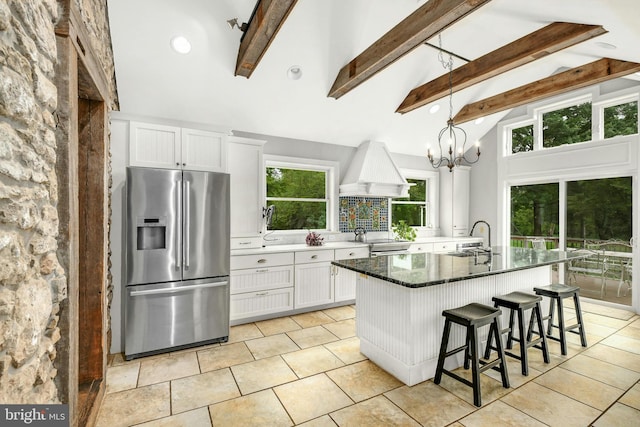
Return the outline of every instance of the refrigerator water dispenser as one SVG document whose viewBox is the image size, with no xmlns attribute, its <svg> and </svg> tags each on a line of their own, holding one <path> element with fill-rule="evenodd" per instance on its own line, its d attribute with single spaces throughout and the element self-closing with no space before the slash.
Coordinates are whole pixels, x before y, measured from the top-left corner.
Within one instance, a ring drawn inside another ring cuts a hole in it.
<svg viewBox="0 0 640 427">
<path fill-rule="evenodd" d="M 138 218 L 137 231 L 137 250 L 141 250 L 166 249 L 166 218 L 157 218 Z"/>
</svg>

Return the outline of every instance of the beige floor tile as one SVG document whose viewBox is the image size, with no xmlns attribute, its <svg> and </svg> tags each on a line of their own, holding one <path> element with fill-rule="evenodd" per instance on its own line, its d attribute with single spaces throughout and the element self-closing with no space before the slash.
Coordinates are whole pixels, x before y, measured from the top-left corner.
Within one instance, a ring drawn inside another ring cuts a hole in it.
<svg viewBox="0 0 640 427">
<path fill-rule="evenodd" d="M 480 387 L 481 393 L 481 401 L 483 405 L 487 404 L 495 400 L 500 398 L 511 391 L 511 388 L 507 389 L 502 386 L 502 382 L 494 379 L 482 373 L 480 376 L 481 383 Z M 450 377 L 443 375 L 440 386 L 471 405 L 474 404 L 472 388 Z M 467 380 L 471 381 L 471 369 L 467 370 L 458 367 L 454 372 Z"/>
<path fill-rule="evenodd" d="M 344 366 L 343 362 L 323 346 L 318 346 L 282 355 L 283 358 L 298 377 L 302 378 Z"/>
<path fill-rule="evenodd" d="M 618 329 L 614 327 L 606 326 L 599 324 L 585 321 L 585 331 L 587 332 L 587 336 L 588 344 L 595 344 L 588 338 L 592 336 L 599 338 L 605 338 L 615 333 Z M 579 336 L 575 337 L 579 340 Z"/>
<path fill-rule="evenodd" d="M 302 327 L 297 323 L 290 317 L 282 317 L 263 321 L 255 322 L 256 325 L 260 330 L 264 336 L 268 336 L 287 332 L 299 329 Z"/>
<path fill-rule="evenodd" d="M 628 326 L 618 331 L 617 334 L 618 335 L 629 338 L 640 340 L 640 328 L 639 328 Z"/>
<path fill-rule="evenodd" d="M 640 340 L 619 335 L 620 334 L 615 334 L 601 341 L 601 343 L 606 345 L 624 350 L 638 354 L 640 354 Z"/>
<path fill-rule="evenodd" d="M 583 313 L 583 319 L 587 324 L 595 324 L 604 327 L 609 327 L 617 330 L 624 327 L 628 324 L 627 320 L 613 318 L 613 317 L 606 316 L 593 313 Z M 585 330 L 588 330 L 588 327 L 585 327 Z"/>
<path fill-rule="evenodd" d="M 533 382 L 530 382 L 506 395 L 501 401 L 550 426 L 568 427 L 573 426 L 582 427 L 587 426 L 600 415 L 601 411 L 595 409 L 574 400 L 568 397 Z"/>
<path fill-rule="evenodd" d="M 420 425 L 414 420 L 383 396 L 378 396 L 373 398 L 348 407 L 332 413 L 331 417 L 336 421 L 339 426 L 344 427 L 379 426 L 414 426 L 419 427 Z"/>
<path fill-rule="evenodd" d="M 345 319 L 347 320 L 337 321 L 338 322 L 323 325 L 324 328 L 328 330 L 339 338 L 343 339 L 356 336 L 356 332 L 355 319 Z"/>
<path fill-rule="evenodd" d="M 247 347 L 244 342 L 240 342 L 208 349 L 196 352 L 200 366 L 200 370 L 202 373 L 252 361 L 255 359 Z"/>
<path fill-rule="evenodd" d="M 546 373 L 534 380 L 536 383 L 558 392 L 590 406 L 603 411 L 621 396 L 624 391 L 618 388 L 603 383 L 571 371 L 559 367 L 550 372 Z"/>
<path fill-rule="evenodd" d="M 627 391 L 624 395 L 618 402 L 625 404 L 634 408 L 640 410 L 640 383 L 636 383 L 631 389 Z"/>
<path fill-rule="evenodd" d="M 367 359 L 367 357 L 360 353 L 360 340 L 356 337 L 329 343 L 324 345 L 324 346 L 346 364 L 352 364 Z"/>
<path fill-rule="evenodd" d="M 143 386 L 151 384 L 163 382 L 175 379 L 193 375 L 200 373 L 197 357 L 195 351 L 174 355 L 170 354 L 149 360 L 142 360 L 140 364 L 140 372 L 138 382 L 138 386 Z"/>
<path fill-rule="evenodd" d="M 578 355 L 562 364 L 561 367 L 620 389 L 625 390 L 629 388 L 640 379 L 640 373 L 603 361 L 583 355 Z"/>
<path fill-rule="evenodd" d="M 509 377 L 509 382 L 512 388 L 518 387 L 535 378 L 542 374 L 542 372 L 532 367 L 532 363 L 529 361 L 528 377 L 523 375 L 520 360 L 507 356 L 507 369 Z M 501 372 L 489 368 L 484 374 L 496 380 L 501 382 Z M 519 354 L 519 349 L 517 347 L 511 351 L 515 354 Z M 530 348 L 528 355 L 532 356 L 533 352 Z M 497 357 L 495 353 L 492 353 L 492 357 Z M 542 356 L 540 356 L 541 361 L 543 362 Z M 540 352 L 537 349 L 536 352 Z"/>
<path fill-rule="evenodd" d="M 468 404 L 446 390 L 430 381 L 426 381 L 411 387 L 403 386 L 385 393 L 384 395 L 396 405 L 424 426 L 429 427 L 445 426 L 458 419 L 459 419 L 472 412 L 476 409 L 473 405 Z"/>
<path fill-rule="evenodd" d="M 248 323 L 250 324 L 245 324 L 233 326 L 230 329 L 229 341 L 225 345 L 251 339 L 263 337 L 262 333 L 254 323 Z"/>
<path fill-rule="evenodd" d="M 599 314 L 609 317 L 614 318 L 625 320 L 629 320 L 634 317 L 634 313 L 630 311 L 597 304 L 581 300 L 581 310 L 584 312 Z"/>
<path fill-rule="evenodd" d="M 338 341 L 338 338 L 322 326 L 315 326 L 295 331 L 288 332 L 287 335 L 302 349 L 324 344 L 335 341 Z"/>
<path fill-rule="evenodd" d="M 298 424 L 338 410 L 353 404 L 352 400 L 333 382 L 324 374 L 319 374 L 314 376 L 306 378 L 287 384 L 282 385 L 274 388 L 276 394 L 295 423 Z"/>
<path fill-rule="evenodd" d="M 272 390 L 266 390 L 212 405 L 209 408 L 211 419 L 214 426 L 220 426 L 231 427 L 236 426 L 240 427 L 251 426 L 291 426 L 293 423 L 276 396 Z"/>
<path fill-rule="evenodd" d="M 561 345 L 559 341 L 552 340 L 548 339 L 547 341 L 550 355 L 555 355 L 565 360 L 566 360 L 584 351 L 586 348 L 582 347 L 579 340 L 575 343 L 570 336 L 567 340 L 567 355 L 561 355 Z M 554 336 L 558 337 L 557 331 L 554 331 Z M 586 342 L 589 344 L 589 341 Z"/>
<path fill-rule="evenodd" d="M 321 311 L 317 311 L 313 312 L 305 313 L 292 316 L 290 317 L 303 328 L 308 328 L 320 325 L 334 322 L 334 320 Z"/>
<path fill-rule="evenodd" d="M 291 352 L 301 349 L 284 333 L 282 334 L 273 335 L 266 337 L 245 341 L 245 343 L 253 355 L 256 360 Z"/>
<path fill-rule="evenodd" d="M 167 417 L 141 424 L 136 425 L 136 427 L 212 427 L 208 409 L 204 407 L 190 411 Z"/>
<path fill-rule="evenodd" d="M 298 426 L 309 427 L 336 427 L 337 425 L 331 418 L 329 415 L 324 415 L 322 416 L 314 419 L 304 423 L 300 424 L 298 424 Z"/>
<path fill-rule="evenodd" d="M 356 314 L 356 311 L 354 307 L 349 305 L 350 306 L 345 306 L 332 308 L 323 310 L 324 313 L 336 321 L 338 321 L 355 318 Z"/>
<path fill-rule="evenodd" d="M 241 396 L 238 388 L 229 368 L 226 368 L 172 381 L 171 382 L 171 391 L 172 413 L 178 413 Z"/>
<path fill-rule="evenodd" d="M 630 321 L 629 326 L 632 327 L 640 329 L 640 318 L 636 317 Z"/>
<path fill-rule="evenodd" d="M 119 392 L 106 395 L 101 407 L 96 423 L 96 427 L 113 427 L 128 426 L 144 422 L 170 416 L 170 389 L 169 382 L 157 384 Z"/>
<path fill-rule="evenodd" d="M 327 372 L 328 376 L 355 401 L 359 402 L 401 386 L 403 384 L 394 377 L 386 372 L 370 361 L 366 360 L 331 371 Z"/>
<path fill-rule="evenodd" d="M 612 407 L 593 423 L 593 427 L 629 427 L 635 425 L 635 421 L 640 420 L 640 410 L 630 407 L 620 403 L 615 403 Z"/>
<path fill-rule="evenodd" d="M 106 379 L 106 393 L 111 393 L 136 388 L 140 366 L 140 362 L 135 362 L 137 363 L 123 364 L 109 367 L 107 370 Z"/>
<path fill-rule="evenodd" d="M 584 355 L 604 361 L 638 372 L 640 372 L 640 354 L 630 352 L 620 349 L 601 344 L 597 344 L 584 352 Z"/>
<path fill-rule="evenodd" d="M 295 373 L 291 370 L 280 356 L 273 356 L 273 357 L 239 365 L 232 366 L 231 369 L 242 394 L 244 395 L 269 388 L 298 379 Z"/>
<path fill-rule="evenodd" d="M 482 427 L 505 426 L 532 427 L 543 427 L 545 424 L 526 414 L 500 401 L 497 401 L 485 406 L 472 414 L 460 420 L 461 425 L 468 427 Z"/>
</svg>

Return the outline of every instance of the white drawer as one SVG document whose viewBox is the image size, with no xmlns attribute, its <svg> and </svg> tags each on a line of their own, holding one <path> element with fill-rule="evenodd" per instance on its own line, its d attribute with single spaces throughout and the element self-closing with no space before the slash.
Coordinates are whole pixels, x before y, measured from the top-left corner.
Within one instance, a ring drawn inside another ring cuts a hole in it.
<svg viewBox="0 0 640 427">
<path fill-rule="evenodd" d="M 356 248 L 335 249 L 335 260 L 339 260 L 361 258 L 369 258 L 369 247 L 358 247 Z"/>
<path fill-rule="evenodd" d="M 231 295 L 230 300 L 230 319 L 235 320 L 292 310 L 293 308 L 293 301 L 294 289 L 291 287 L 286 288 L 257 292 Z"/>
<path fill-rule="evenodd" d="M 241 269 L 265 267 L 282 265 L 293 264 L 294 260 L 294 254 L 291 252 L 285 252 L 281 253 L 274 253 L 250 255 L 235 255 L 230 257 L 230 269 L 233 270 Z"/>
<path fill-rule="evenodd" d="M 280 288 L 293 286 L 294 270 L 293 265 L 286 265 L 284 266 L 265 267 L 254 269 L 250 269 L 232 270 L 230 274 L 231 283 L 230 286 L 231 295 L 246 292 L 254 292 L 264 290 Z"/>
<path fill-rule="evenodd" d="M 442 242 L 434 243 L 434 247 L 433 251 L 436 252 L 446 252 L 455 251 L 457 246 L 457 242 L 451 241 L 447 241 L 449 242 Z"/>
<path fill-rule="evenodd" d="M 432 243 L 415 243 L 410 245 L 409 251 L 412 253 L 416 253 L 433 252 L 434 250 L 434 244 Z"/>
<path fill-rule="evenodd" d="M 456 229 L 454 226 L 453 232 L 453 236 L 456 237 L 466 237 L 469 235 L 468 230 L 467 228 L 462 228 Z"/>
<path fill-rule="evenodd" d="M 307 251 L 301 251 L 295 252 L 295 264 L 332 261 L 334 256 L 334 250 L 311 250 Z"/>
<path fill-rule="evenodd" d="M 258 236 L 258 237 L 233 238 L 230 239 L 231 243 L 231 250 L 238 249 L 260 248 L 262 245 L 262 237 Z"/>
</svg>

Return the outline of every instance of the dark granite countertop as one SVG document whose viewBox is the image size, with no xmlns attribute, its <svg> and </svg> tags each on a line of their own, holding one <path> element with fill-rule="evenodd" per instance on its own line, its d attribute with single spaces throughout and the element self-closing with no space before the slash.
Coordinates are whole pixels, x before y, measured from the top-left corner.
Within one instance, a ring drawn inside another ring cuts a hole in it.
<svg viewBox="0 0 640 427">
<path fill-rule="evenodd" d="M 476 255 L 464 256 L 460 253 L 421 253 L 394 255 L 386 255 L 368 258 L 341 260 L 331 262 L 335 265 L 410 288 L 417 288 L 464 280 L 559 263 L 586 257 L 584 253 L 505 247 L 493 247 L 491 252 L 480 252 Z"/>
</svg>

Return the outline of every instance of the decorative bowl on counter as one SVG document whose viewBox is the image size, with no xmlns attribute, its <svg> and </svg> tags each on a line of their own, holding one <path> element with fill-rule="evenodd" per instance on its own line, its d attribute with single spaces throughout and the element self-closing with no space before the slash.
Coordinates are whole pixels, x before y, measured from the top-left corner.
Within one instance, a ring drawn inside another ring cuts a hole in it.
<svg viewBox="0 0 640 427">
<path fill-rule="evenodd" d="M 309 232 L 306 237 L 306 244 L 309 246 L 322 246 L 324 243 L 324 238 L 319 234 L 318 233 L 309 231 Z"/>
</svg>

